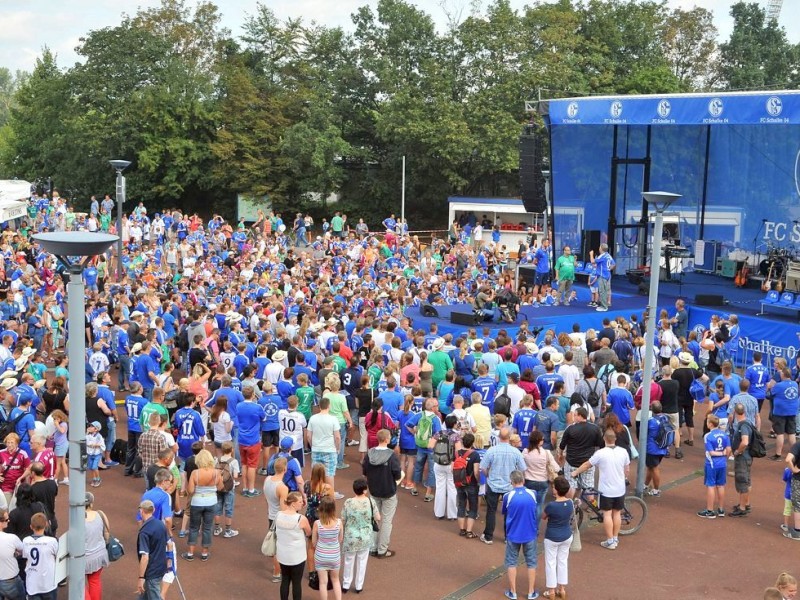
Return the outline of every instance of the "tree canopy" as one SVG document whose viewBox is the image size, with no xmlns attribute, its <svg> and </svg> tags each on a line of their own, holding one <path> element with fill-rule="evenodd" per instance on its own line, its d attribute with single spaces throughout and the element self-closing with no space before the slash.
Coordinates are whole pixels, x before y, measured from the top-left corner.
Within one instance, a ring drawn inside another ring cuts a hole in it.
<svg viewBox="0 0 800 600">
<path fill-rule="evenodd" d="M 796 86 L 800 77 L 800 50 L 757 4 L 738 3 L 731 8 L 735 26 L 729 39 L 718 45 L 711 12 L 701 8 L 669 10 L 665 1 L 601 0 L 537 2 L 517 12 L 507 0 L 493 0 L 486 6 L 441 3 L 449 18 L 443 31 L 438 31 L 430 14 L 403 0 L 380 0 L 375 8 L 363 6 L 352 15 L 352 27 L 336 28 L 296 19 L 281 20 L 262 2 L 244 24 L 240 39 L 221 27 L 219 9 L 210 1 L 163 0 L 160 6 L 123 17 L 118 25 L 87 32 L 78 44 L 80 63 L 63 68 L 46 48 L 30 75 L 0 68 L 0 178 L 53 178 L 57 187 L 85 203 L 90 194 L 112 192 L 114 177 L 108 159 L 125 158 L 134 162 L 126 172 L 129 198 L 159 207 L 174 206 L 205 213 L 231 211 L 237 193 L 269 196 L 276 208 L 325 211 L 325 198 L 338 193 L 342 210 L 372 222 L 382 213 L 399 211 L 402 155 L 407 157 L 407 211 L 416 225 L 441 224 L 448 194 L 518 196 L 518 134 L 530 117 L 523 111 L 526 99 L 594 94 L 658 93 Z"/>
</svg>

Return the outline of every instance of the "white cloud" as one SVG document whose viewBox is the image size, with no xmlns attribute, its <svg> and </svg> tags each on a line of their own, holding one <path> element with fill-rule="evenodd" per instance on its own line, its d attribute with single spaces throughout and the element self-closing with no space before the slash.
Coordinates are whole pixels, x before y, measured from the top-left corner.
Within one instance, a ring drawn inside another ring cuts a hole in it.
<svg viewBox="0 0 800 600">
<path fill-rule="evenodd" d="M 57 52 L 59 65 L 63 67 L 72 65 L 78 58 L 74 51 L 77 40 L 91 30 L 119 24 L 123 12 L 135 13 L 136 7 L 149 8 L 160 4 L 159 0 L 139 0 L 135 3 L 114 4 L 95 0 L 34 0 L 3 0 L 0 10 L 0 21 L 3 31 L 0 41 L 0 65 L 13 69 L 31 70 L 43 46 L 47 45 Z M 326 25 L 350 27 L 352 14 L 365 4 L 375 9 L 378 0 L 262 0 L 279 18 L 296 17 Z M 667 0 L 671 7 L 690 8 L 700 6 L 713 11 L 721 39 L 727 39 L 733 26 L 728 12 L 735 0 Z M 241 35 L 241 26 L 246 16 L 256 14 L 257 0 L 215 0 L 223 16 L 223 24 L 236 36 Z M 785 0 L 780 22 L 793 43 L 800 41 L 800 19 L 795 18 L 800 0 Z M 441 28 L 445 21 L 444 13 L 436 0 L 411 0 L 419 7 L 430 14 Z M 520 11 L 533 0 L 511 0 L 512 6 Z M 490 0 L 484 0 L 483 5 L 487 5 Z M 189 5 L 198 0 L 189 0 Z"/>
</svg>

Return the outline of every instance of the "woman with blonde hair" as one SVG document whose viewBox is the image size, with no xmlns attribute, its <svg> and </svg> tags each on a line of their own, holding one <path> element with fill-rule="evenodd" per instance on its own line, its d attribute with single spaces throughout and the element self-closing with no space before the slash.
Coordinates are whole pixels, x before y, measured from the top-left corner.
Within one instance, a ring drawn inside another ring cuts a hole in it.
<svg viewBox="0 0 800 600">
<path fill-rule="evenodd" d="M 219 470 L 215 468 L 215 462 L 211 453 L 206 450 L 201 450 L 195 457 L 196 469 L 191 473 L 187 483 L 187 493 L 191 496 L 190 503 L 190 522 L 188 540 L 188 551 L 180 555 L 187 561 L 193 561 L 199 532 L 202 528 L 201 553 L 200 557 L 202 561 L 208 561 L 217 502 L 217 493 L 223 488 L 223 481 Z"/>
<path fill-rule="evenodd" d="M 306 541 L 311 535 L 311 527 L 306 517 L 300 513 L 303 507 L 303 495 L 298 492 L 292 492 L 287 495 L 283 509 L 277 513 L 275 519 L 277 542 L 277 551 L 275 559 L 280 567 L 280 600 L 289 600 L 289 590 L 291 586 L 293 600 L 300 600 L 302 596 L 302 579 L 306 561 Z"/>
<path fill-rule="evenodd" d="M 432 383 L 433 367 L 428 361 L 428 353 L 425 351 L 421 351 L 419 355 L 420 359 L 419 382 L 423 398 L 433 397 L 433 387 Z"/>
</svg>

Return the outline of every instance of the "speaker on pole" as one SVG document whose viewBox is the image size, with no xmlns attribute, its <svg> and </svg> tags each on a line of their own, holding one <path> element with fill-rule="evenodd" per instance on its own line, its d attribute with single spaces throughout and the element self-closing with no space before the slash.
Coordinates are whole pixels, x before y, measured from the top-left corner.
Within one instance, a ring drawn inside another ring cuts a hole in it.
<svg viewBox="0 0 800 600">
<path fill-rule="evenodd" d="M 525 133 L 519 139 L 520 196 L 527 212 L 544 213 L 547 208 L 547 201 L 545 179 L 542 173 L 544 167 L 546 150 L 545 139 L 546 131 L 542 129 L 537 131 L 530 127 L 526 127 Z"/>
</svg>

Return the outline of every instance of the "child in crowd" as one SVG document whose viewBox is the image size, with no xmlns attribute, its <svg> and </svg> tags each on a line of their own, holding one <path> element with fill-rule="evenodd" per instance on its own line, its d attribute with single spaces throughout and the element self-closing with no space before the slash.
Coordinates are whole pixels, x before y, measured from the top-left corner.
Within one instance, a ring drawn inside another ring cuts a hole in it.
<svg viewBox="0 0 800 600">
<path fill-rule="evenodd" d="M 588 277 L 588 286 L 591 293 L 591 299 L 587 306 L 591 307 L 597 307 L 599 302 L 599 298 L 598 275 L 596 266 L 592 263 Z"/>
<path fill-rule="evenodd" d="M 90 485 L 98 488 L 101 484 L 99 469 L 100 460 L 106 448 L 105 442 L 103 438 L 100 434 L 101 424 L 97 421 L 90 423 L 87 429 L 86 448 L 87 446 L 87 468 L 92 478 Z"/>
<path fill-rule="evenodd" d="M 45 530 L 49 524 L 47 516 L 42 512 L 32 515 L 30 525 L 33 534 L 24 538 L 22 542 L 23 548 L 22 558 L 27 559 L 25 570 L 25 584 L 28 598 L 34 598 L 38 600 L 57 600 L 57 586 L 55 581 L 58 546 L 58 541 L 53 537 L 45 535 Z"/>
<path fill-rule="evenodd" d="M 775 588 L 777 588 L 781 595 L 782 600 L 795 600 L 796 596 L 797 596 L 798 586 L 796 578 L 788 573 L 782 572 L 778 577 L 775 584 Z"/>
<path fill-rule="evenodd" d="M 783 532 L 791 532 L 793 527 L 792 520 L 792 514 L 793 512 L 791 498 L 791 490 L 792 472 L 788 467 L 784 469 L 783 476 L 783 480 L 785 484 L 784 496 L 783 523 L 780 527 Z"/>
<path fill-rule="evenodd" d="M 233 451 L 233 443 L 229 441 L 223 443 L 221 448 L 222 454 L 217 460 L 218 469 L 227 468 L 234 480 L 234 487 L 229 491 L 218 491 L 217 498 L 218 498 L 215 519 L 215 525 L 213 533 L 216 537 L 222 534 L 225 538 L 235 537 L 239 534 L 238 530 L 232 529 L 232 520 L 234 508 L 235 496 L 235 487 L 239 485 L 240 469 L 238 461 L 234 458 Z M 225 521 L 224 532 L 221 523 L 224 514 Z"/>
<path fill-rule="evenodd" d="M 704 484 L 707 490 L 706 509 L 698 512 L 699 517 L 711 519 L 725 516 L 724 508 L 725 488 L 727 472 L 727 458 L 731 451 L 731 445 L 729 435 L 720 427 L 720 418 L 713 414 L 707 416 L 709 432 L 704 438 L 705 446 Z M 715 502 L 718 508 L 715 510 Z"/>
<path fill-rule="evenodd" d="M 506 424 L 509 419 L 503 414 L 495 414 L 494 417 L 494 427 L 491 431 L 489 438 L 489 447 L 495 446 L 499 443 L 500 431 Z"/>
</svg>

